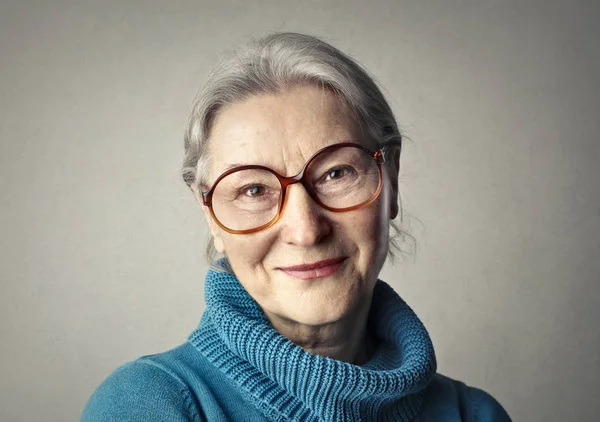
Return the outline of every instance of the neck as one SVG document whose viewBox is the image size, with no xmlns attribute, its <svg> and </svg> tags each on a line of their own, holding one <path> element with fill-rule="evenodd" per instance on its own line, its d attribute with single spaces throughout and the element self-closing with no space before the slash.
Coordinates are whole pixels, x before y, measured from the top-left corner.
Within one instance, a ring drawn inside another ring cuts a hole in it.
<svg viewBox="0 0 600 422">
<path fill-rule="evenodd" d="M 436 361 L 432 343 L 425 328 L 408 305 L 385 282 L 378 282 L 375 287 L 368 321 L 369 331 L 381 340 L 381 345 L 369 360 L 361 366 L 319 356 L 306 352 L 276 331 L 267 316 L 233 275 L 210 270 L 205 283 L 206 310 L 199 327 L 188 337 L 191 344 L 231 380 L 239 388 L 255 399 L 263 411 L 274 418 L 297 421 L 330 420 L 369 420 L 376 414 L 378 419 L 392 421 L 412 421 L 418 414 L 425 399 L 424 390 L 436 373 Z M 366 319 L 356 317 L 354 328 L 346 333 L 365 333 Z M 305 332 L 303 336 L 287 335 L 298 342 L 304 339 L 306 347 L 317 346 L 324 342 L 308 341 Z M 278 318 L 271 315 L 271 320 L 282 330 L 291 324 L 278 325 Z M 343 341 L 342 330 L 335 329 L 334 334 Z M 353 354 L 347 360 L 358 360 L 358 354 Z M 358 311 L 354 309 L 348 315 L 357 315 Z M 349 350 L 356 350 L 358 341 Z M 353 326 L 347 322 L 339 326 Z M 336 347 L 337 355 L 343 348 Z M 362 334 L 350 336 L 361 338 Z"/>
<path fill-rule="evenodd" d="M 308 325 L 266 312 L 264 312 L 273 327 L 281 334 L 308 353 L 331 358 L 337 360 L 357 365 L 364 365 L 374 353 L 377 347 L 377 339 L 367 331 L 368 308 L 360 312 L 353 312 L 337 321 L 319 325 Z"/>
</svg>

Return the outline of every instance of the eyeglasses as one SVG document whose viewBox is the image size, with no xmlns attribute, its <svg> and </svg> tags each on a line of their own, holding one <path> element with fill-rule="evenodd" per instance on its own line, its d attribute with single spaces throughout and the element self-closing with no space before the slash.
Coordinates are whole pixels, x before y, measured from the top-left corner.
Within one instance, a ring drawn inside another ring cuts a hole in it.
<svg viewBox="0 0 600 422">
<path fill-rule="evenodd" d="M 282 176 L 270 168 L 258 165 L 245 165 L 228 170 L 218 177 L 210 189 L 202 194 L 204 205 L 208 207 L 215 222 L 224 230 L 233 234 L 250 234 L 270 227 L 280 218 L 286 203 L 286 192 L 289 185 L 301 183 L 311 198 L 324 209 L 335 212 L 347 212 L 367 206 L 377 199 L 382 189 L 383 182 L 382 165 L 385 161 L 384 151 L 390 146 L 401 144 L 392 141 L 386 144 L 379 150 L 373 151 L 354 143 L 342 143 L 331 145 L 320 150 L 309 159 L 300 173 L 291 177 Z"/>
</svg>

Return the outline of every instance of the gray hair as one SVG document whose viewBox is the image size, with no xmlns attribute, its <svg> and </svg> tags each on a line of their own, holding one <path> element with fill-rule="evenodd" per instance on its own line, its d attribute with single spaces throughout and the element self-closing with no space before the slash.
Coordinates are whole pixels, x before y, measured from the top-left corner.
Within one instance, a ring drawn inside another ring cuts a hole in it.
<svg viewBox="0 0 600 422">
<path fill-rule="evenodd" d="M 207 82 L 196 96 L 185 135 L 185 155 L 182 170 L 183 178 L 188 187 L 206 185 L 210 158 L 207 147 L 211 128 L 216 116 L 224 106 L 242 101 L 253 95 L 280 93 L 302 84 L 312 84 L 329 89 L 345 102 L 355 115 L 364 131 L 380 144 L 390 141 L 398 141 L 398 154 L 403 139 L 392 111 L 380 89 L 362 66 L 333 46 L 315 37 L 297 33 L 274 33 L 245 44 L 224 57 L 210 74 Z M 401 246 L 407 239 L 414 245 L 414 238 L 400 227 L 397 221 L 391 220 L 388 258 L 394 260 L 397 252 L 403 255 L 408 251 Z M 207 247 L 207 258 L 212 264 L 217 254 L 211 237 Z M 402 207 L 399 203 L 399 221 L 403 221 Z M 396 182 L 397 173 L 390 171 L 390 177 Z"/>
</svg>

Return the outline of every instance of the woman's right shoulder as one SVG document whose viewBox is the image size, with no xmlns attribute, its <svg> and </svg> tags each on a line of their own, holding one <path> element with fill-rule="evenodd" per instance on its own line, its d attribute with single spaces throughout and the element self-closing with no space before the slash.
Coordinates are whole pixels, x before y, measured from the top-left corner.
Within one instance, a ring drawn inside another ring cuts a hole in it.
<svg viewBox="0 0 600 422">
<path fill-rule="evenodd" d="M 111 375 L 106 378 L 94 392 L 85 407 L 81 420 L 85 422 L 100 421 L 203 421 L 199 406 L 186 381 L 182 378 L 177 369 L 182 364 L 178 361 L 181 351 L 176 348 L 171 351 L 149 356 L 142 357 L 118 367 Z"/>
</svg>

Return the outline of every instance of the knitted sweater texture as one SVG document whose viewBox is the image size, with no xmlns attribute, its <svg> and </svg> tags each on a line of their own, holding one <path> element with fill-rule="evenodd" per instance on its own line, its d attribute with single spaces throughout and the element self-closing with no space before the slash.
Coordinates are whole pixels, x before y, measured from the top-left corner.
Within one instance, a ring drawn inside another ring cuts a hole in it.
<svg viewBox="0 0 600 422">
<path fill-rule="evenodd" d="M 82 416 L 82 421 L 368 421 L 511 421 L 497 401 L 487 393 L 436 373 L 436 361 L 432 343 L 425 327 L 406 303 L 384 282 L 379 280 L 375 287 L 368 328 L 380 341 L 378 349 L 365 365 L 359 366 L 308 353 L 277 332 L 271 325 L 256 302 L 250 297 L 234 275 L 210 270 L 205 281 L 206 309 L 199 326 L 188 338 L 188 342 L 170 351 L 140 358 L 117 369 L 93 394 Z"/>
</svg>

